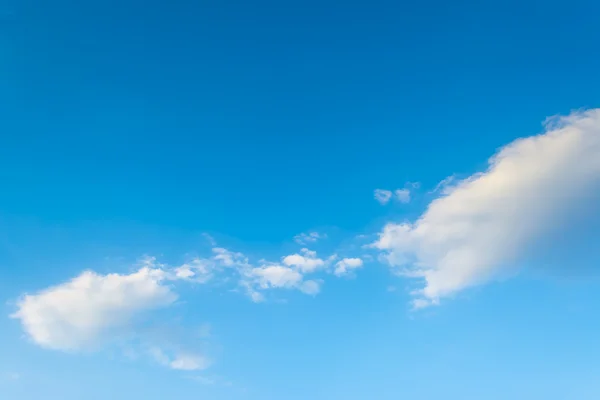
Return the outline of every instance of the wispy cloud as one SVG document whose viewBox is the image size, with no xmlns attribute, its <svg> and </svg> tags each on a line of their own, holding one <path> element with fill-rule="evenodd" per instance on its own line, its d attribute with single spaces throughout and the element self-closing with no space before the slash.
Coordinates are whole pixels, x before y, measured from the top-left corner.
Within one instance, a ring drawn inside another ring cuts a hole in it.
<svg viewBox="0 0 600 400">
<path fill-rule="evenodd" d="M 394 191 L 394 195 L 397 200 L 402 203 L 409 203 L 411 200 L 411 193 L 409 189 L 403 188 L 405 189 L 398 189 Z"/>
<path fill-rule="evenodd" d="M 327 238 L 326 234 L 313 231 L 313 232 L 306 233 L 302 233 L 294 237 L 294 241 L 300 245 L 304 245 L 316 242 L 323 239 Z"/>
<path fill-rule="evenodd" d="M 412 192 L 415 190 L 420 188 L 420 183 L 416 182 L 408 182 L 403 186 L 405 187 L 394 190 L 380 189 L 376 189 L 374 192 L 374 197 L 376 201 L 383 205 L 387 204 L 393 199 L 398 202 L 406 204 L 410 202 L 412 198 Z"/>
<path fill-rule="evenodd" d="M 191 371 L 202 370 L 206 369 L 210 366 L 211 362 L 208 358 L 202 355 L 186 352 L 179 352 L 172 355 L 168 354 L 163 348 L 153 346 L 148 349 L 148 353 L 155 361 L 164 366 L 174 370 Z"/>
<path fill-rule="evenodd" d="M 376 189 L 374 192 L 374 197 L 376 201 L 383 205 L 387 204 L 391 199 L 393 194 L 392 195 L 392 191 L 383 189 Z"/>
</svg>

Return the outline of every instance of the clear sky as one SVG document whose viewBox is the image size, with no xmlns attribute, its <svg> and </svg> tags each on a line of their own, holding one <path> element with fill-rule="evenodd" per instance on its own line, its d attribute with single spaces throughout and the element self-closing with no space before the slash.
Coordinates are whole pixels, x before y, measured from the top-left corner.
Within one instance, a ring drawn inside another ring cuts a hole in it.
<svg viewBox="0 0 600 400">
<path fill-rule="evenodd" d="M 593 400 L 600 398 L 600 324 L 595 316 L 600 305 L 600 207 L 600 4 L 596 1 L 301 1 L 77 1 L 1 0 L 0 5 L 0 251 L 0 396 L 1 400 L 158 399 L 256 400 L 303 399 Z"/>
</svg>

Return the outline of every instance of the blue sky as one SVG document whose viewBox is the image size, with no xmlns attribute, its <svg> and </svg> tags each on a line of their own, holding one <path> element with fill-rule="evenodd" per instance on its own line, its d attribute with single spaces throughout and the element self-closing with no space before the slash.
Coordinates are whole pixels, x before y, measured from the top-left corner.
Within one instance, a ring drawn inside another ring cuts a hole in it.
<svg viewBox="0 0 600 400">
<path fill-rule="evenodd" d="M 597 242 L 600 232 L 600 153 L 599 6 L 594 1 L 414 2 L 244 2 L 128 1 L 0 1 L 0 248 L 0 294 L 4 304 L 0 327 L 0 398 L 5 399 L 281 399 L 596 399 L 600 397 L 599 326 L 594 316 L 600 304 Z"/>
</svg>

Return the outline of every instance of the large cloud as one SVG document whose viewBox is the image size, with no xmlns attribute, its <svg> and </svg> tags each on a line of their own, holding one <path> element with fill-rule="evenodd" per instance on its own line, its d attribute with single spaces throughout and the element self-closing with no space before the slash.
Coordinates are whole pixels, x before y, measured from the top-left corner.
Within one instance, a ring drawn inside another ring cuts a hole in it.
<svg viewBox="0 0 600 400">
<path fill-rule="evenodd" d="M 592 110 L 553 120 L 544 134 L 517 140 L 504 147 L 489 160 L 489 169 L 446 187 L 440 197 L 431 202 L 422 216 L 414 223 L 389 223 L 383 230 L 374 246 L 384 251 L 382 256 L 401 273 L 424 279 L 424 287 L 416 292 L 415 306 L 419 307 L 438 302 L 440 298 L 451 295 L 465 288 L 485 282 L 505 273 L 511 273 L 522 263 L 543 260 L 540 245 L 546 244 L 553 254 L 566 253 L 577 240 L 564 240 L 575 235 L 575 217 L 587 216 L 581 221 L 597 221 L 598 206 L 592 203 L 597 196 L 600 182 L 600 110 Z"/>
<path fill-rule="evenodd" d="M 20 320 L 26 332 L 34 342 L 43 347 L 60 350 L 80 350 L 96 346 L 103 338 L 123 329 L 140 313 L 172 304 L 178 298 L 168 286 L 164 286 L 165 273 L 159 269 L 144 267 L 136 272 L 128 275 L 114 274 L 102 275 L 88 271 L 65 283 L 49 288 L 38 293 L 24 295 L 18 303 L 18 310 L 11 316 Z"/>
</svg>

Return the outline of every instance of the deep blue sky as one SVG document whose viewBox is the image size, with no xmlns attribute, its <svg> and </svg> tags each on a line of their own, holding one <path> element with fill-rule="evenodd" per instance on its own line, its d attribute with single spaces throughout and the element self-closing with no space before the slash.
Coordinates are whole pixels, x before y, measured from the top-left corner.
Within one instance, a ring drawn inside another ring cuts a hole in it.
<svg viewBox="0 0 600 400">
<path fill-rule="evenodd" d="M 223 246 L 274 257 L 299 251 L 290 247 L 294 235 L 317 229 L 342 242 L 362 233 L 374 234 L 386 220 L 418 217 L 432 197 L 427 192 L 452 173 L 464 177 L 482 169 L 495 150 L 515 139 L 542 132 L 545 117 L 600 105 L 600 2 L 594 1 L 233 1 L 64 1 L 0 0 L 0 298 L 8 303 L 5 314 L 13 313 L 16 297 L 67 281 L 85 269 L 121 273 L 132 272 L 128 261 L 149 253 L 175 258 L 209 248 L 201 233 L 210 232 Z M 285 304 L 256 304 L 228 292 L 184 288 L 173 319 L 187 317 L 184 328 L 207 322 L 214 326 L 215 375 L 234 384 L 199 385 L 187 375 L 144 364 L 129 363 L 113 353 L 75 355 L 42 350 L 25 338 L 17 320 L 0 321 L 0 398 L 26 400 L 47 396 L 58 399 L 206 398 L 211 399 L 466 399 L 595 399 L 600 396 L 597 342 L 599 326 L 589 319 L 599 303 L 596 286 L 576 287 L 517 281 L 491 287 L 416 317 L 407 310 L 411 285 L 372 263 L 362 279 L 330 282 L 316 298 L 291 293 Z M 409 181 L 422 183 L 411 204 L 383 207 L 372 199 L 374 188 L 398 189 Z M 325 243 L 318 254 L 338 250 Z"/>
<path fill-rule="evenodd" d="M 599 90 L 597 46 L 600 36 L 597 26 L 598 4 L 592 1 L 558 2 L 256 2 L 14 1 L 3 4 L 1 32 L 3 54 L 0 105 L 3 135 L 0 148 L 1 172 L 4 185 L 0 206 L 5 213 L 39 216 L 58 223 L 86 220 L 126 219 L 146 223 L 222 232 L 247 241 L 256 239 L 258 225 L 263 240 L 281 240 L 313 226 L 330 225 L 356 230 L 368 223 L 376 211 L 370 195 L 373 187 L 388 186 L 407 180 L 418 180 L 428 187 L 452 172 L 470 173 L 499 146 L 523 134 L 541 131 L 540 121 L 551 115 L 594 105 Z M 276 208 L 286 213 L 284 221 L 270 211 Z"/>
</svg>

